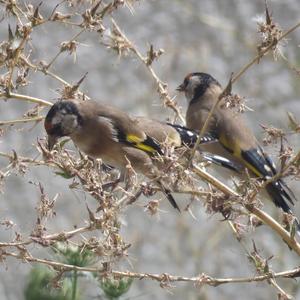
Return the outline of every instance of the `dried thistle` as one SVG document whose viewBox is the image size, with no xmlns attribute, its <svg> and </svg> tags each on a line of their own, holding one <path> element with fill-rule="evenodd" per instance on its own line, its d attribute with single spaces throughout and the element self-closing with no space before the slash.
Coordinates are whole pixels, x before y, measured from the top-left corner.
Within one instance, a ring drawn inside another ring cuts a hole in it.
<svg viewBox="0 0 300 300">
<path fill-rule="evenodd" d="M 79 90 L 79 88 L 82 83 L 86 77 L 88 73 L 85 73 L 79 81 L 75 84 L 71 86 L 72 85 L 64 85 L 63 89 L 60 92 L 61 96 L 60 99 L 78 99 L 85 100 L 85 96 Z"/>
<path fill-rule="evenodd" d="M 118 29 L 114 24 L 111 31 L 106 31 L 105 38 L 105 40 L 101 43 L 109 49 L 111 49 L 117 52 L 119 57 L 123 56 L 127 56 L 132 50 L 132 46 L 128 41 L 128 40 L 124 38 Z"/>
<path fill-rule="evenodd" d="M 28 67 L 22 68 L 24 67 L 20 67 L 18 70 L 17 74 L 16 83 L 16 89 L 21 86 L 23 87 L 28 85 L 29 83 L 28 79 L 27 78 L 28 74 L 30 69 Z"/>
<path fill-rule="evenodd" d="M 238 113 L 243 113 L 248 110 L 249 111 L 253 111 L 252 109 L 248 107 L 245 103 L 246 103 L 245 97 L 241 97 L 240 95 L 236 94 L 230 94 L 228 95 L 227 95 L 222 98 L 222 102 L 221 107 L 229 108 L 232 109 L 236 109 Z"/>
<path fill-rule="evenodd" d="M 38 215 L 41 220 L 44 219 L 48 219 L 46 218 L 52 217 L 56 215 L 56 213 L 54 210 L 54 206 L 56 201 L 58 197 L 58 194 L 56 194 L 54 198 L 51 201 L 45 193 L 43 186 L 39 183 L 40 192 L 41 194 L 40 198 L 40 202 L 36 209 L 37 209 Z"/>
<path fill-rule="evenodd" d="M 266 134 L 264 138 L 263 139 L 263 143 L 266 145 L 268 145 L 272 143 L 277 143 L 282 140 L 285 136 L 285 134 L 283 130 L 272 126 L 268 126 L 261 124 L 260 125 Z"/>
<path fill-rule="evenodd" d="M 266 259 L 262 257 L 259 250 L 258 250 L 254 241 L 252 241 L 253 245 L 253 251 L 248 255 L 248 259 L 252 262 L 253 262 L 255 266 L 258 273 L 259 274 L 265 274 L 271 272 L 270 270 L 269 261 L 274 257 L 272 256 Z"/>
<path fill-rule="evenodd" d="M 27 13 L 26 15 L 29 21 L 31 21 L 31 26 L 33 27 L 39 25 L 40 25 L 45 22 L 45 21 L 42 15 L 40 14 L 39 9 L 41 7 L 42 3 L 41 1 L 35 8 L 31 4 L 27 5 Z"/>
<path fill-rule="evenodd" d="M 150 48 L 148 52 L 147 53 L 146 63 L 148 67 L 149 66 L 153 63 L 153 61 L 159 58 L 164 52 L 164 50 L 162 49 L 158 49 L 160 50 L 155 51 L 153 45 L 150 45 Z"/>
<path fill-rule="evenodd" d="M 259 21 L 257 22 L 258 26 L 258 32 L 260 35 L 261 41 L 259 45 L 257 46 L 258 54 L 260 54 L 267 48 L 271 46 L 272 47 L 273 55 L 274 59 L 277 60 L 279 56 L 283 56 L 281 49 L 281 45 L 282 47 L 286 42 L 286 40 L 282 40 L 281 37 L 283 33 L 283 32 L 279 25 L 274 22 L 268 8 L 267 3 L 266 2 L 265 11 L 265 21 Z"/>
<path fill-rule="evenodd" d="M 148 202 L 144 207 L 145 207 L 145 211 L 149 213 L 152 216 L 157 214 L 159 210 L 159 201 L 157 200 L 152 200 Z"/>
<path fill-rule="evenodd" d="M 79 43 L 74 40 L 70 40 L 72 41 L 66 41 L 62 42 L 60 46 L 60 50 L 61 52 L 68 51 L 70 55 L 73 54 L 75 58 L 76 54 L 77 46 Z"/>
<path fill-rule="evenodd" d="M 81 15 L 83 19 L 83 21 L 80 26 L 84 28 L 95 30 L 100 33 L 104 32 L 105 28 L 103 24 L 103 19 L 106 13 L 109 13 L 109 8 L 111 8 L 112 4 L 110 3 L 99 12 L 97 12 L 102 2 L 102 0 L 100 0 L 92 7 L 88 9 Z"/>
<path fill-rule="evenodd" d="M 233 209 L 232 211 L 233 203 L 229 197 L 220 192 L 212 192 L 207 195 L 205 203 L 206 208 L 206 212 L 210 214 L 221 213 L 226 220 L 232 218 L 233 214 Z"/>
</svg>

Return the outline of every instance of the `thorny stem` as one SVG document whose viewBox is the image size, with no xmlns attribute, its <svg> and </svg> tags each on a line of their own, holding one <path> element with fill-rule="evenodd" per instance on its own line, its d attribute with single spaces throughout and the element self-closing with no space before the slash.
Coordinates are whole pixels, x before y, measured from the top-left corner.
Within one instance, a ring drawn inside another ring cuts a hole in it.
<svg viewBox="0 0 300 300">
<path fill-rule="evenodd" d="M 217 278 L 211 277 L 203 273 L 201 275 L 193 277 L 178 276 L 166 274 L 141 273 L 126 271 L 119 271 L 113 270 L 110 272 L 103 268 L 95 267 L 81 267 L 44 259 L 36 258 L 28 254 L 21 254 L 13 252 L 8 252 L 4 251 L 0 254 L 3 256 L 9 256 L 14 257 L 18 259 L 20 258 L 24 261 L 43 264 L 47 265 L 59 270 L 66 271 L 89 272 L 93 272 L 98 273 L 103 276 L 111 274 L 115 276 L 122 277 L 127 277 L 140 279 L 151 279 L 160 282 L 190 282 L 201 285 L 218 286 L 223 284 L 244 283 L 259 282 L 271 279 L 272 278 L 296 278 L 300 276 L 300 267 L 295 268 L 291 270 L 274 273 L 267 273 L 262 275 L 256 276 L 247 277 L 227 278 Z"/>
<path fill-rule="evenodd" d="M 35 70 L 36 70 L 44 74 L 44 75 L 48 75 L 62 84 L 69 87 L 72 87 L 72 84 L 71 84 L 62 78 L 58 75 L 54 73 L 48 69 L 48 66 L 39 66 L 34 64 L 28 60 L 23 58 L 25 63 L 30 67 Z M 89 100 L 90 98 L 78 89 L 77 91 L 82 95 L 84 94 L 86 99 Z"/>
<path fill-rule="evenodd" d="M 236 82 L 251 66 L 257 62 L 270 50 L 274 47 L 274 44 L 270 44 L 269 46 L 262 51 L 247 64 L 232 78 L 232 84 Z M 300 26 L 300 22 L 299 22 L 284 33 L 279 37 L 276 44 L 283 39 L 288 35 L 295 30 Z"/>
<path fill-rule="evenodd" d="M 92 224 L 88 224 L 88 225 L 69 231 L 65 231 L 57 233 L 46 235 L 39 237 L 33 237 L 35 236 L 30 237 L 26 240 L 18 242 L 0 242 L 0 248 L 7 247 L 17 247 L 22 245 L 26 245 L 30 244 L 34 242 L 37 243 L 45 241 L 51 242 L 49 241 L 64 241 L 69 239 L 75 236 L 86 232 L 90 232 L 96 228 Z"/>
<path fill-rule="evenodd" d="M 269 273 L 263 275 L 246 278 L 247 277 L 235 278 L 213 278 L 204 274 L 194 277 L 173 276 L 168 274 L 156 274 L 113 271 L 112 272 L 113 275 L 122 276 L 141 279 L 146 278 L 155 280 L 160 282 L 183 281 L 192 282 L 196 284 L 205 284 L 213 286 L 217 286 L 221 284 L 230 283 L 257 282 L 267 280 L 273 280 L 273 278 L 292 278 L 300 276 L 300 267 L 295 269 L 283 272 L 273 274 Z M 0 255 L 5 256 L 11 256 L 26 261 L 45 264 L 54 267 L 55 269 L 59 268 L 63 270 L 74 270 L 74 277 L 80 271 L 99 272 L 105 275 L 108 272 L 98 268 L 89 268 L 79 267 L 41 259 L 35 258 L 28 254 L 24 255 L 17 253 L 1 251 Z M 113 19 L 112 21 L 124 39 L 131 45 L 131 49 L 146 66 L 157 84 L 160 95 L 166 99 L 166 103 L 172 108 L 180 119 L 184 121 L 178 109 L 173 103 L 173 101 L 167 92 L 165 84 L 160 80 L 151 66 L 147 65 L 146 60 L 121 31 Z M 299 244 L 294 240 L 290 238 L 291 242 L 295 242 L 293 247 L 285 240 L 287 232 L 276 222 L 269 216 L 260 210 L 251 206 L 245 207 L 262 220 L 266 224 L 267 224 L 281 236 L 285 236 L 284 240 L 300 255 L 295 249 L 299 249 Z M 201 168 L 196 172 L 194 168 L 195 173 L 215 186 L 225 193 L 228 192 L 228 195 L 235 197 L 240 197 L 240 196 L 206 172 L 202 173 Z M 88 225 L 68 232 L 59 233 L 40 237 L 40 239 L 51 240 L 58 240 L 63 237 L 67 239 L 77 234 L 93 230 L 92 225 Z M 8 93 L 0 93 L 0 97 L 13 98 L 20 100 L 24 100 L 51 107 L 52 103 L 44 100 L 24 95 L 11 93 L 8 90 Z M 255 63 L 265 54 L 271 49 L 266 48 L 248 64 L 232 79 L 232 83 L 236 81 Z M 36 241 L 34 238 L 26 241 L 10 243 L 0 243 L 0 247 L 16 247 L 29 244 Z M 70 85 L 60 77 L 43 68 L 37 67 L 39 71 L 43 71 L 46 74 L 67 85 Z M 300 24 L 299 23 L 283 34 L 278 41 L 279 41 L 297 28 Z M 73 285 L 73 299 L 76 299 L 76 293 L 77 279 L 74 278 Z M 47 164 L 44 162 L 18 157 L 18 159 L 34 163 Z M 49 63 L 48 68 L 54 62 L 61 52 L 59 52 L 57 56 Z M 13 155 L 10 156 L 0 152 L 0 156 L 4 156 L 13 159 Z M 15 120 L 15 123 L 20 122 L 28 122 L 29 120 Z M 0 125 L 4 123 L 9 124 L 14 121 L 3 121 Z M 10 75 L 12 79 L 14 66 L 13 65 Z M 212 115 L 215 108 L 213 108 L 210 115 Z M 281 234 L 277 231 L 282 229 Z"/>
<path fill-rule="evenodd" d="M 295 239 L 291 237 L 289 233 L 277 222 L 267 214 L 261 210 L 252 206 L 254 205 L 244 204 L 246 209 L 257 217 L 265 224 L 272 228 L 289 246 L 291 248 L 300 256 L 300 246 Z M 225 194 L 232 197 L 241 198 L 241 196 L 233 190 L 202 169 L 194 165 L 193 164 L 192 169 L 193 173 L 200 177 L 202 179 L 211 184 Z M 87 226 L 64 234 L 65 238 L 69 238 L 78 232 L 84 232 L 90 230 L 90 225 Z M 61 233 L 58 234 L 50 235 L 47 237 L 43 237 L 43 239 L 55 239 L 61 237 Z M 36 164 L 40 164 L 41 163 L 34 160 L 23 158 L 18 158 L 24 161 L 32 162 Z M 0 156 L 4 156 L 13 159 L 14 157 L 13 155 L 9 155 L 5 153 L 0 152 Z M 240 203 L 243 203 L 242 198 Z"/>
<path fill-rule="evenodd" d="M 251 252 L 250 254 L 245 244 L 242 240 L 234 225 L 232 221 L 229 220 L 228 222 L 230 228 L 234 234 L 236 239 L 242 247 L 248 257 L 251 257 Z M 268 280 L 269 284 L 273 286 L 281 293 L 285 295 L 287 299 L 291 299 L 291 296 L 286 293 L 277 283 L 273 277 L 272 279 Z M 250 261 L 253 262 L 255 268 L 258 269 L 254 260 L 252 260 Z"/>
<path fill-rule="evenodd" d="M 10 92 L 12 88 L 12 81 L 14 70 L 15 67 L 17 63 L 22 52 L 24 46 L 29 36 L 30 36 L 28 31 L 24 36 L 20 44 L 16 50 L 16 54 L 13 59 L 12 64 L 12 66 L 10 67 L 7 90 Z"/>
<path fill-rule="evenodd" d="M 166 84 L 161 81 L 161 80 L 155 72 L 151 65 L 148 64 L 146 59 L 133 44 L 121 30 L 114 19 L 112 17 L 112 22 L 118 32 L 126 42 L 130 45 L 130 49 L 143 63 L 147 68 L 157 85 L 160 96 L 164 99 L 165 99 L 165 104 L 173 110 L 178 118 L 180 119 L 182 123 L 185 123 L 184 117 L 182 115 L 180 111 L 176 106 L 168 93 L 167 89 Z"/>
<path fill-rule="evenodd" d="M 60 50 L 54 57 L 50 62 L 50 63 L 46 65 L 45 69 L 48 70 L 51 66 L 56 60 L 65 50 L 60 49 Z M 86 28 L 81 29 L 78 33 L 76 33 L 74 37 L 70 39 L 70 42 L 72 42 L 76 40 L 82 33 L 86 31 Z"/>
<path fill-rule="evenodd" d="M 254 215 L 258 218 L 266 225 L 267 225 L 273 229 L 288 245 L 291 248 L 300 256 L 300 244 L 292 237 L 290 235 L 282 226 L 266 213 L 252 205 L 244 204 L 245 208 Z M 193 172 L 206 181 L 210 183 L 225 194 L 229 196 L 236 197 L 240 198 L 240 195 L 233 190 L 228 187 L 221 182 L 205 171 L 194 165 L 192 166 Z"/>
<path fill-rule="evenodd" d="M 38 104 L 38 105 L 47 106 L 51 106 L 53 105 L 51 102 L 38 98 L 30 96 L 19 94 L 10 92 L 8 93 L 0 93 L 0 98 L 10 99 L 14 99 L 24 101 L 24 100 L 27 101 Z"/>
<path fill-rule="evenodd" d="M 7 125 L 13 125 L 19 123 L 36 122 L 38 122 L 44 119 L 44 117 L 42 116 L 38 116 L 36 117 L 28 118 L 12 120 L 4 121 L 0 121 L 0 126 Z"/>
</svg>

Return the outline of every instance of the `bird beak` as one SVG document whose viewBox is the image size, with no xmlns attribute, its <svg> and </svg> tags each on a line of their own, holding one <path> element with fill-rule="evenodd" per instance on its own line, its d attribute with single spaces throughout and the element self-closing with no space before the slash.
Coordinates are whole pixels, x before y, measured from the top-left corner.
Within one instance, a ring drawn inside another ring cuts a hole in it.
<svg viewBox="0 0 300 300">
<path fill-rule="evenodd" d="M 181 92 L 185 91 L 185 87 L 184 84 L 179 85 L 176 89 L 177 91 Z"/>
<path fill-rule="evenodd" d="M 48 135 L 48 147 L 49 151 L 51 151 L 56 143 L 58 139 L 56 136 L 52 135 Z"/>
</svg>

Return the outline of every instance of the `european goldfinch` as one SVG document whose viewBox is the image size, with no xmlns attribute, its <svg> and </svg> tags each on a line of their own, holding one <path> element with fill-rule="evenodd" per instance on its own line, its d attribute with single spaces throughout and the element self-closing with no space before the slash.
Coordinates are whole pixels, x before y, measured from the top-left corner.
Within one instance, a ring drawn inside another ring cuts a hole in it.
<svg viewBox="0 0 300 300">
<path fill-rule="evenodd" d="M 209 122 L 207 132 L 214 136 L 219 142 L 210 145 L 208 150 L 226 157 L 240 166 L 240 170 L 246 168 L 256 176 L 268 180 L 277 174 L 276 166 L 258 143 L 252 131 L 246 124 L 242 116 L 231 109 L 225 107 L 224 101 L 220 100 Z M 222 92 L 222 88 L 219 82 L 209 74 L 196 72 L 188 74 L 181 85 L 176 90 L 184 92 L 188 103 L 188 108 L 186 114 L 186 123 L 187 127 L 195 130 L 201 130 L 212 108 L 217 101 Z M 276 206 L 281 208 L 284 212 L 292 214 L 291 208 L 288 203 L 293 204 L 296 199 L 292 191 L 290 190 L 282 179 L 279 179 L 266 184 L 266 190 Z"/>
<path fill-rule="evenodd" d="M 152 159 L 157 155 L 163 155 L 162 143 L 168 142 L 176 147 L 184 145 L 192 147 L 199 136 L 193 131 L 181 126 L 168 124 L 142 117 L 138 118 L 133 118 L 121 110 L 115 107 L 93 101 L 64 100 L 56 102 L 51 108 L 46 116 L 44 125 L 48 136 L 48 146 L 50 151 L 59 138 L 65 136 L 69 136 L 77 147 L 92 158 L 100 158 L 107 164 L 118 168 L 124 173 L 129 160 L 133 169 L 153 180 L 158 184 L 174 208 L 179 209 L 171 193 L 165 186 L 160 178 L 161 173 L 156 164 L 157 160 Z M 204 154 L 204 158 L 213 162 L 234 170 L 236 169 L 235 165 L 230 161 L 222 157 Z M 202 138 L 202 142 L 210 142 L 213 138 L 209 135 Z"/>
</svg>

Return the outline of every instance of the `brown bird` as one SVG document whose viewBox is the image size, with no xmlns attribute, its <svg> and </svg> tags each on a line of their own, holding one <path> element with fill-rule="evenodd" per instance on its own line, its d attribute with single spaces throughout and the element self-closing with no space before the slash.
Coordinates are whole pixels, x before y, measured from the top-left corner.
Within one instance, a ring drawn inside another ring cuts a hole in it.
<svg viewBox="0 0 300 300">
<path fill-rule="evenodd" d="M 98 103 L 92 100 L 86 101 L 66 100 L 56 102 L 49 111 L 46 117 L 44 125 L 48 136 L 48 144 L 50 151 L 59 138 L 65 136 L 69 136 L 77 147 L 91 157 L 96 158 L 101 158 L 104 163 L 119 168 L 124 175 L 129 160 L 134 169 L 138 172 L 143 174 L 156 182 L 168 199 L 174 208 L 179 209 L 169 189 L 164 184 L 160 178 L 162 174 L 156 164 L 158 160 L 154 160 L 155 155 L 163 155 L 162 143 L 168 142 L 176 147 L 186 145 L 190 147 L 194 145 L 198 137 L 196 133 L 184 127 L 177 125 L 171 125 L 157 121 L 145 118 L 132 118 L 124 112 L 115 107 Z M 204 154 L 205 158 L 215 163 L 235 170 L 236 168 L 234 164 L 225 158 Z M 202 142 L 210 142 L 213 138 L 209 135 L 202 138 Z"/>
<path fill-rule="evenodd" d="M 258 143 L 252 131 L 246 124 L 242 116 L 232 110 L 225 107 L 222 99 L 217 106 L 209 122 L 207 133 L 209 133 L 217 139 L 218 143 L 211 144 L 207 150 L 221 155 L 238 164 L 241 171 L 246 168 L 252 172 L 255 176 L 268 180 L 277 174 L 276 166 Z M 186 121 L 187 127 L 196 130 L 201 130 L 207 118 L 210 111 L 218 99 L 223 90 L 220 83 L 209 74 L 196 72 L 189 74 L 185 77 L 184 81 L 176 90 L 184 92 L 188 103 L 188 108 L 186 114 Z M 293 205 L 296 199 L 293 193 L 282 179 L 278 179 L 266 185 L 266 190 L 276 206 L 281 208 L 284 212 L 292 214 L 289 203 Z"/>
</svg>

